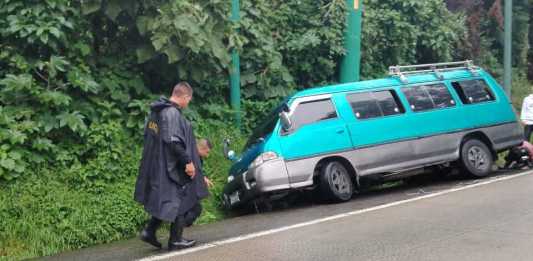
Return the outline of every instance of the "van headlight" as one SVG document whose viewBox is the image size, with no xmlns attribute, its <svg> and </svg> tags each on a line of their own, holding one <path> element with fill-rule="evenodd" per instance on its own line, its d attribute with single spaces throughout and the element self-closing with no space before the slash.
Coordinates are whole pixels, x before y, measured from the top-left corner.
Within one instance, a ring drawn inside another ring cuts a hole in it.
<svg viewBox="0 0 533 261">
<path fill-rule="evenodd" d="M 270 152 L 265 152 L 260 155 L 250 164 L 250 168 L 252 168 L 257 167 L 261 165 L 265 162 L 279 158 L 278 157 L 278 155 L 274 152 L 268 151 Z"/>
<path fill-rule="evenodd" d="M 233 175 L 229 175 L 231 176 L 228 176 L 227 181 L 227 183 L 229 183 L 233 181 L 234 180 L 234 176 Z"/>
</svg>

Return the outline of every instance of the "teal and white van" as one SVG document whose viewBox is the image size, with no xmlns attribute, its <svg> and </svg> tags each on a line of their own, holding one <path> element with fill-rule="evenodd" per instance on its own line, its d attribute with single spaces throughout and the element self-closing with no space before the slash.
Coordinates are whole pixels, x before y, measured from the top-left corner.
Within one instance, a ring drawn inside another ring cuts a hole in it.
<svg viewBox="0 0 533 261">
<path fill-rule="evenodd" d="M 225 205 L 230 208 L 243 204 L 258 197 L 278 195 L 293 190 L 312 188 L 323 197 L 339 201 L 349 200 L 363 177 L 377 177 L 384 181 L 403 178 L 421 173 L 432 168 L 459 166 L 467 173 L 475 177 L 483 177 L 489 174 L 498 153 L 522 142 L 522 131 L 509 99 L 501 87 L 487 71 L 473 65 L 471 61 L 460 62 L 392 67 L 388 78 L 343 84 L 304 90 L 289 97 L 266 118 L 262 124 L 255 129 L 240 158 L 226 148 L 227 157 L 234 160 L 223 194 Z"/>
</svg>

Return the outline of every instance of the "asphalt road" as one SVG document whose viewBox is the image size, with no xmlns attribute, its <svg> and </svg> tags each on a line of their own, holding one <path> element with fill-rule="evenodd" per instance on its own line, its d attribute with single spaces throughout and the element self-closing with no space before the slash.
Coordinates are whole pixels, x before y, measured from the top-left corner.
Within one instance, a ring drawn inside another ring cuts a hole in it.
<svg viewBox="0 0 533 261">
<path fill-rule="evenodd" d="M 271 212 L 260 214 L 250 214 L 225 220 L 214 224 L 199 226 L 186 231 L 186 236 L 199 240 L 199 246 L 195 249 L 170 253 L 152 248 L 136 239 L 92 248 L 48 258 L 52 260 L 128 260 L 146 258 L 150 260 L 386 260 L 533 260 L 533 174 L 496 173 L 491 177 L 479 180 L 450 178 L 369 191 L 362 193 L 349 202 L 341 204 L 315 204 L 310 201 L 303 199 L 287 208 L 277 208 Z"/>
</svg>

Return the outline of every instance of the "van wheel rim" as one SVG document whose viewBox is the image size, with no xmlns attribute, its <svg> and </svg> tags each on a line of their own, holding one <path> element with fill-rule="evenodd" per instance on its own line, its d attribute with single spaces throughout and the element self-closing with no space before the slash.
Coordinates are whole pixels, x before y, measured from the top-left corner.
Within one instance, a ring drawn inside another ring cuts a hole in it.
<svg viewBox="0 0 533 261">
<path fill-rule="evenodd" d="M 488 156 L 486 152 L 481 148 L 476 146 L 472 146 L 468 151 L 468 160 L 471 166 L 478 170 L 483 170 L 486 168 L 488 160 Z"/>
<path fill-rule="evenodd" d="M 340 194 L 349 193 L 349 185 L 350 185 L 345 173 L 340 169 L 338 167 L 334 167 L 332 170 L 331 175 L 331 180 L 333 187 L 334 190 Z"/>
</svg>

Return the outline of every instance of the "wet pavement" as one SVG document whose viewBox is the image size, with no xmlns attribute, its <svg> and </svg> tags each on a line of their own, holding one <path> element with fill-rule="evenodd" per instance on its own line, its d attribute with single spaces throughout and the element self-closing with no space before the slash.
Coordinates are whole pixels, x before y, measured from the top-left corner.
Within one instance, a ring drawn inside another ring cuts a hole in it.
<svg viewBox="0 0 533 261">
<path fill-rule="evenodd" d="M 519 251 L 514 260 L 524 260 L 522 254 L 533 256 L 533 235 L 526 230 L 533 225 L 533 212 L 527 209 L 533 202 L 533 174 L 508 180 L 500 181 L 482 186 L 422 200 L 403 205 L 347 217 L 219 246 L 172 258 L 172 260 L 234 260 L 244 258 L 254 260 L 359 260 L 476 260 L 482 257 L 486 260 L 512 260 L 505 258 L 508 251 Z M 420 181 L 416 183 L 398 183 L 391 187 L 368 190 L 357 195 L 350 201 L 340 204 L 329 204 L 317 203 L 305 196 L 298 197 L 288 206 L 274 206 L 274 211 L 258 214 L 253 213 L 231 218 L 212 224 L 197 226 L 186 230 L 185 237 L 197 239 L 199 246 L 208 245 L 213 242 L 282 227 L 414 198 L 454 188 L 458 188 L 507 176 L 517 175 L 517 172 L 496 172 L 487 178 L 475 180 L 461 178 L 454 176 Z M 130 260 L 163 255 L 169 252 L 162 250 L 157 250 L 137 239 L 133 239 L 61 254 L 43 259 L 48 260 Z M 472 253 L 468 251 L 482 252 L 487 254 Z M 517 226 L 505 226 L 516 222 Z"/>
</svg>

